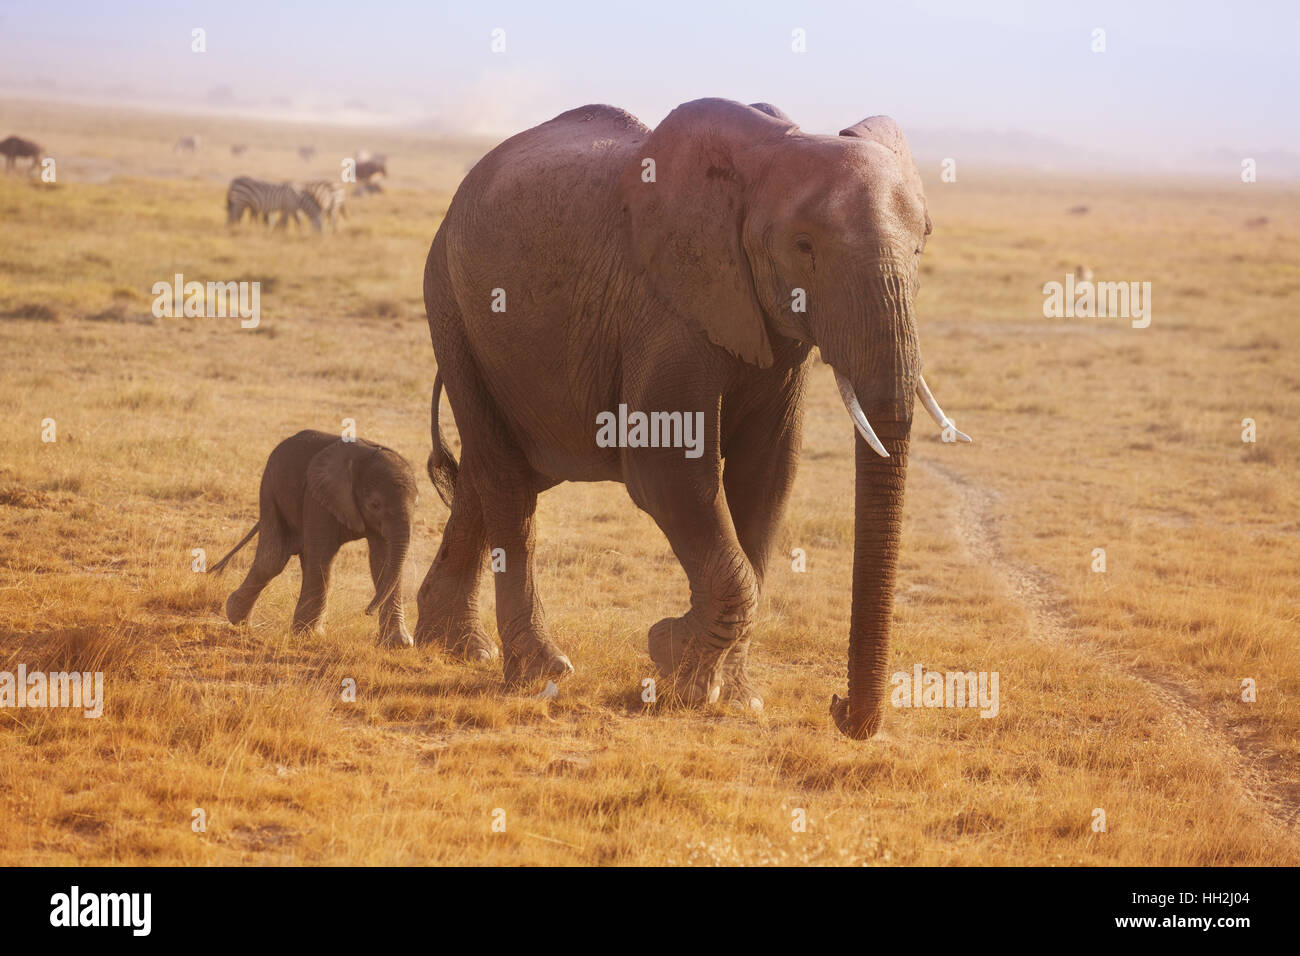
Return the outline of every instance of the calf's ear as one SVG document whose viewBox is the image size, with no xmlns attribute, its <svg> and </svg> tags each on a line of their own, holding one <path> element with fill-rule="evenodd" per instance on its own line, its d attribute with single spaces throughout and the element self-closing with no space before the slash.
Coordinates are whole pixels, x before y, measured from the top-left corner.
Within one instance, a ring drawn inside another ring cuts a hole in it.
<svg viewBox="0 0 1300 956">
<path fill-rule="evenodd" d="M 306 480 L 308 494 L 354 534 L 365 534 L 366 528 L 354 498 L 354 477 L 360 451 L 355 443 L 344 442 L 340 439 L 325 447 L 312 458 L 308 466 Z"/>
</svg>

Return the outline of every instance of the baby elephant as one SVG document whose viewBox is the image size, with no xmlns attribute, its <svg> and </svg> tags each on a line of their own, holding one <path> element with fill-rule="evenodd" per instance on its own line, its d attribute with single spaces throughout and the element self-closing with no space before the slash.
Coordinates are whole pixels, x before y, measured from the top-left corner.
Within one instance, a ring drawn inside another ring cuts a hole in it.
<svg viewBox="0 0 1300 956">
<path fill-rule="evenodd" d="M 261 591 L 285 566 L 291 556 L 299 554 L 303 581 L 293 621 L 296 630 L 320 633 L 332 562 L 341 544 L 365 537 L 369 545 L 369 562 L 376 593 L 365 613 L 369 614 L 379 607 L 379 641 L 390 646 L 409 646 L 414 644 L 405 624 L 402 596 L 402 577 L 418 495 L 416 479 L 408 462 L 394 450 L 359 439 L 351 443 L 324 431 L 304 430 L 280 443 L 269 456 L 260 485 L 259 520 L 241 542 L 210 570 L 218 573 L 254 535 L 258 535 L 255 558 L 244 582 L 226 600 L 227 619 L 237 624 L 246 620 Z"/>
</svg>

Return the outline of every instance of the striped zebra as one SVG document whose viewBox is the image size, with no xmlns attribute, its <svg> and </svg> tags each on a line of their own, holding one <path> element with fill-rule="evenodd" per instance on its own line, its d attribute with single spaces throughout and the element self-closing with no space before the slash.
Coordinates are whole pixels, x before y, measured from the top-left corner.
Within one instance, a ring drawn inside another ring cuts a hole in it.
<svg viewBox="0 0 1300 956">
<path fill-rule="evenodd" d="M 328 220 L 331 226 L 337 231 L 338 225 L 337 216 L 346 217 L 344 186 L 339 182 L 324 180 L 313 180 L 303 184 L 299 190 L 304 196 L 308 196 L 317 204 L 323 217 Z"/>
<path fill-rule="evenodd" d="M 300 229 L 301 223 L 298 217 L 300 212 L 307 214 L 315 232 L 321 232 L 321 208 L 312 196 L 300 192 L 290 183 L 270 183 L 247 177 L 239 177 L 231 181 L 227 196 L 228 226 L 240 223 L 245 211 L 249 211 L 255 220 L 260 217 L 263 223 L 268 222 L 272 213 L 278 212 L 280 216 L 274 228 L 278 230 L 285 228 L 290 217 Z"/>
</svg>

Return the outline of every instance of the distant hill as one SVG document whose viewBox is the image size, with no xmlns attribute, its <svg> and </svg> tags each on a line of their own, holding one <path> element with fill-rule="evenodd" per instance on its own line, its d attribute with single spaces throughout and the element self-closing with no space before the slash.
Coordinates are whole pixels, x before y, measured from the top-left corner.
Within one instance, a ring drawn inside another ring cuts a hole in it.
<svg viewBox="0 0 1300 956">
<path fill-rule="evenodd" d="M 964 166 L 1035 171 L 1044 173 L 1082 171 L 1206 177 L 1237 179 L 1244 157 L 1256 159 L 1259 182 L 1300 180 L 1300 153 L 1283 150 L 1214 148 L 1194 151 L 1167 150 L 1153 156 L 1119 147 L 1113 150 L 1078 146 L 1019 129 L 906 128 L 907 137 L 919 162 L 932 169 L 949 156 L 957 160 L 959 170 Z M 228 86 L 216 85 L 197 97 L 180 94 L 145 96 L 129 86 L 118 85 L 106 90 L 56 83 L 48 78 L 0 80 L 0 96 L 163 112 L 330 125 L 386 127 L 412 133 L 493 141 L 506 138 L 513 130 L 494 137 L 466 132 L 463 114 L 430 112 L 424 107 L 376 107 L 355 97 L 340 104 L 326 98 L 309 104 L 279 96 L 239 96 Z M 1081 128 L 1087 127 L 1087 119 L 1080 119 Z"/>
<path fill-rule="evenodd" d="M 1239 177 L 1243 158 L 1254 158 L 1261 182 L 1270 179 L 1300 180 L 1300 154 L 1283 150 L 1260 150 L 1236 152 L 1228 148 L 1211 149 L 1152 158 L 1127 151 L 1110 152 L 1073 146 L 1051 138 L 1018 130 L 928 129 L 907 129 L 906 135 L 918 162 L 936 165 L 949 156 L 957 160 L 959 169 L 964 164 L 1005 168 L 1019 168 L 1045 172 L 1081 170 L 1115 172 L 1165 173 L 1179 175 Z"/>
</svg>

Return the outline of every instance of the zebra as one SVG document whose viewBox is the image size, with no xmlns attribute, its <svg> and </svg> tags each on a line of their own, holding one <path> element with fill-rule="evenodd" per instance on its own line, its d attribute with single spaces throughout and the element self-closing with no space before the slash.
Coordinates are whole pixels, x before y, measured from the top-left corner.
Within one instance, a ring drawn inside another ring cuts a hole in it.
<svg viewBox="0 0 1300 956">
<path fill-rule="evenodd" d="M 308 196 L 317 204 L 323 217 L 327 220 L 336 231 L 338 227 L 337 216 L 346 217 L 345 203 L 345 191 L 342 183 L 326 180 L 312 180 L 303 184 L 299 190 L 304 196 Z"/>
<path fill-rule="evenodd" d="M 247 209 L 255 219 L 260 216 L 263 223 L 267 223 L 272 213 L 279 212 L 280 216 L 274 228 L 278 230 L 285 228 L 290 217 L 300 229 L 301 223 L 298 217 L 300 211 L 307 215 L 315 232 L 321 232 L 321 207 L 311 195 L 301 193 L 290 183 L 271 183 L 247 177 L 238 177 L 230 182 L 227 197 L 228 225 L 238 224 Z"/>
<path fill-rule="evenodd" d="M 194 153 L 199 149 L 201 138 L 197 135 L 183 137 L 178 139 L 173 149 L 173 153 Z"/>
<path fill-rule="evenodd" d="M 31 165 L 29 171 L 34 171 L 40 161 L 42 151 L 39 145 L 35 143 L 16 136 L 11 136 L 0 142 L 0 154 L 6 158 L 6 172 L 12 171 L 16 166 L 17 158 L 31 158 Z"/>
<path fill-rule="evenodd" d="M 297 152 L 301 159 L 308 162 L 312 160 L 318 152 L 314 146 L 300 146 Z"/>
<path fill-rule="evenodd" d="M 245 144 L 233 144 L 230 148 L 230 152 L 232 156 L 239 156 L 246 152 L 249 147 Z"/>
</svg>

